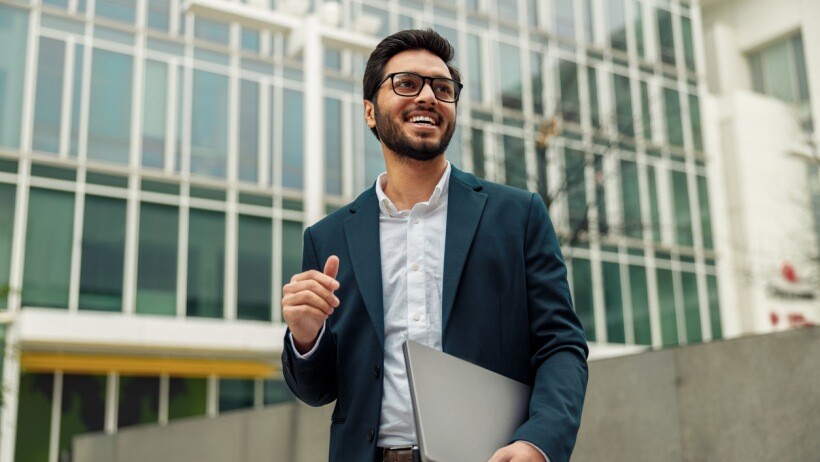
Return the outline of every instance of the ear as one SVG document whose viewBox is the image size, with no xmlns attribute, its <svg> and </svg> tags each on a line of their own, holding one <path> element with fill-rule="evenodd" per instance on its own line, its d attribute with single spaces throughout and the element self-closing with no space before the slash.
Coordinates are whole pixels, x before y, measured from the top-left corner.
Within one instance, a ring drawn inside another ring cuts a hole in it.
<svg viewBox="0 0 820 462">
<path fill-rule="evenodd" d="M 369 128 L 373 128 L 376 126 L 375 109 L 374 103 L 367 99 L 363 100 L 364 106 L 364 114 L 366 122 Z"/>
</svg>

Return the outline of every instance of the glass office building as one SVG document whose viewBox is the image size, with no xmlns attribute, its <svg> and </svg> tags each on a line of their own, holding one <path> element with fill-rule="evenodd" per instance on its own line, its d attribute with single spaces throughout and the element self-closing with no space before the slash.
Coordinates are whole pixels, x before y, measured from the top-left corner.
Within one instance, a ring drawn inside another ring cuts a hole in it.
<svg viewBox="0 0 820 462">
<path fill-rule="evenodd" d="M 159 0 L 0 1 L 0 273 L 0 330 L 6 347 L 0 461 L 55 461 L 70 450 L 72 435 L 226 411 L 290 399 L 275 371 L 283 330 L 279 308 L 281 286 L 301 267 L 301 229 L 312 220 L 305 203 L 320 201 L 322 212 L 332 211 L 356 197 L 384 168 L 380 147 L 363 121 L 361 82 L 366 53 L 325 46 L 318 70 L 292 50 L 297 37 L 269 26 L 291 1 Z M 363 18 L 379 18 L 376 38 L 404 28 L 433 27 L 454 44 L 465 87 L 458 109 L 459 125 L 446 156 L 455 166 L 491 180 L 538 192 L 547 202 L 567 260 L 576 308 L 591 343 L 667 347 L 722 337 L 701 119 L 703 88 L 699 5 L 681 0 L 341 0 L 337 28 L 353 31 Z M 307 148 L 311 137 L 321 140 L 322 185 L 311 186 Z M 325 8 L 323 1 L 313 0 L 296 20 Z M 320 88 L 307 87 L 314 72 L 321 72 Z M 320 114 L 305 100 L 320 94 Z"/>
</svg>

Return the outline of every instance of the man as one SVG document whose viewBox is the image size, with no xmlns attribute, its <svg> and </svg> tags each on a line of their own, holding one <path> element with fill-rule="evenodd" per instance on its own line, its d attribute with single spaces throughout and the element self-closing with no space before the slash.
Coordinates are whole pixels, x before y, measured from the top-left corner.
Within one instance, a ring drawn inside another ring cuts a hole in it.
<svg viewBox="0 0 820 462">
<path fill-rule="evenodd" d="M 587 379 L 587 348 L 580 323 L 572 310 L 564 263 L 544 204 L 536 194 L 480 180 L 449 165 L 444 154 L 456 125 L 456 104 L 462 87 L 458 70 L 450 64 L 454 51 L 448 42 L 432 30 L 408 30 L 387 37 L 374 50 L 367 63 L 363 83 L 366 122 L 381 143 L 387 169 L 373 186 L 351 203 L 304 231 L 303 273 L 295 275 L 283 290 L 283 316 L 289 326 L 282 358 L 286 382 L 301 400 L 315 407 L 336 401 L 331 423 L 330 461 L 414 460 L 418 453 L 405 449 L 416 444 L 410 396 L 401 347 L 408 337 L 535 387 L 527 421 L 517 430 L 509 445 L 496 452 L 491 462 L 568 461 L 579 426 Z"/>
</svg>

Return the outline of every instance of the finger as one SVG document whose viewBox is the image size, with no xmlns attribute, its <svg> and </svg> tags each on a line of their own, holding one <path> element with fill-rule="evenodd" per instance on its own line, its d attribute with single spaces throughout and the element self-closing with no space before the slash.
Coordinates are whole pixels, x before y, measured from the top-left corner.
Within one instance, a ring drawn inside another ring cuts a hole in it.
<svg viewBox="0 0 820 462">
<path fill-rule="evenodd" d="M 319 282 L 330 290 L 335 290 L 339 288 L 339 283 L 334 278 L 322 273 L 315 270 L 310 270 L 305 272 L 296 274 L 292 279 L 291 283 L 312 279 Z"/>
<path fill-rule="evenodd" d="M 283 289 L 283 294 L 285 296 L 295 294 L 304 291 L 310 291 L 318 295 L 326 301 L 331 307 L 338 307 L 340 302 L 338 298 L 328 289 L 317 281 L 312 279 L 288 284 Z M 284 296 L 283 297 L 283 304 L 285 301 Z"/>
<path fill-rule="evenodd" d="M 501 448 L 495 452 L 491 458 L 488 462 L 509 462 L 510 458 L 507 454 L 506 448 Z"/>
<path fill-rule="evenodd" d="M 313 292 L 309 291 L 302 291 L 297 293 L 286 295 L 283 299 L 283 307 L 287 307 L 301 305 L 308 305 L 322 311 L 327 315 L 333 314 L 334 307 L 329 304 L 326 300 Z"/>
<path fill-rule="evenodd" d="M 335 255 L 331 255 L 327 260 L 324 269 L 323 273 L 328 276 L 334 279 L 336 278 L 338 273 L 340 262 L 339 258 Z"/>
</svg>

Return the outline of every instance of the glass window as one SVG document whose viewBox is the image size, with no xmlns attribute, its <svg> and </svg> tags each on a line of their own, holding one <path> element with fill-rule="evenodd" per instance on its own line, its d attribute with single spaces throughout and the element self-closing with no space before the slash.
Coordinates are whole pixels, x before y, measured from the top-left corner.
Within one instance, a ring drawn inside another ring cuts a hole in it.
<svg viewBox="0 0 820 462">
<path fill-rule="evenodd" d="M 82 82 L 83 64 L 85 54 L 84 53 L 85 48 L 83 44 L 75 44 L 75 51 L 73 75 L 71 126 L 69 153 L 70 156 L 76 158 L 79 154 L 80 124 L 80 112 L 84 95 Z"/>
<path fill-rule="evenodd" d="M 612 48 L 626 52 L 627 50 L 627 42 L 626 23 L 623 0 L 608 0 L 608 23 L 610 44 Z"/>
<path fill-rule="evenodd" d="M 170 23 L 169 18 L 169 13 L 170 3 L 166 0 L 148 0 L 147 13 L 147 24 L 149 28 L 165 31 L 167 31 Z"/>
<path fill-rule="evenodd" d="M 60 424 L 59 455 L 58 459 L 69 460 L 71 456 L 72 440 L 75 436 L 85 433 L 101 432 L 104 428 L 106 392 L 106 377 L 101 375 L 75 375 L 65 374 L 63 378 L 62 400 Z"/>
<path fill-rule="evenodd" d="M 499 18 L 504 19 L 509 21 L 518 22 L 518 15 L 517 2 L 513 1 L 504 1 L 496 3 L 498 11 Z"/>
<path fill-rule="evenodd" d="M 243 28 L 241 35 L 241 45 L 243 49 L 258 53 L 260 50 L 260 35 L 258 30 Z M 334 60 L 333 64 L 338 63 L 338 66 L 333 66 L 336 70 L 340 69 L 340 55 L 338 60 Z M 329 55 L 328 52 L 333 52 L 333 50 L 326 50 L 326 60 Z"/>
<path fill-rule="evenodd" d="M 285 402 L 294 401 L 294 397 L 284 380 L 274 379 L 268 379 L 264 381 L 264 404 L 267 405 Z"/>
<path fill-rule="evenodd" d="M 25 306 L 67 308 L 68 304 L 74 210 L 74 194 L 70 193 L 36 188 L 31 188 L 29 197 L 22 301 Z"/>
<path fill-rule="evenodd" d="M 122 54 L 95 48 L 92 62 L 91 93 L 89 114 L 88 143 L 88 158 L 124 164 L 128 164 L 130 126 L 131 122 L 132 68 L 132 57 Z"/>
<path fill-rule="evenodd" d="M 640 205 L 640 196 L 637 164 L 631 161 L 621 160 L 621 173 L 622 195 L 624 218 L 623 216 L 624 235 L 638 239 L 642 239 L 643 224 Z"/>
<path fill-rule="evenodd" d="M 259 150 L 259 83 L 250 81 L 242 80 L 240 89 L 239 124 L 239 167 L 238 176 L 240 181 L 257 182 L 257 177 Z"/>
<path fill-rule="evenodd" d="M 712 339 L 718 339 L 722 338 L 722 326 L 720 314 L 720 307 L 718 287 L 717 278 L 712 275 L 707 275 L 706 277 L 708 289 L 710 320 L 712 332 Z"/>
<path fill-rule="evenodd" d="M 602 270 L 604 286 L 604 295 L 607 326 L 607 341 L 610 343 L 625 343 L 625 336 L 623 312 L 623 305 L 621 291 L 620 268 L 618 263 L 606 262 L 602 262 Z"/>
<path fill-rule="evenodd" d="M 15 198 L 16 194 L 14 185 L 0 183 L 0 309 L 7 309 L 7 297 L 9 289 L 8 285 L 10 280 L 10 270 L 15 202 Z M 0 346 L 0 353 L 2 353 L 2 348 L 3 342 Z"/>
<path fill-rule="evenodd" d="M 590 103 L 590 117 L 592 126 L 596 128 L 601 128 L 600 119 L 599 100 L 598 91 L 597 74 L 596 69 L 592 67 L 588 67 L 588 84 Z"/>
<path fill-rule="evenodd" d="M 673 34 L 672 15 L 669 11 L 662 9 L 656 9 L 656 15 L 660 57 L 663 63 L 675 65 L 674 37 Z"/>
<path fill-rule="evenodd" d="M 143 377 L 119 376 L 118 428 L 158 422 L 160 382 L 159 377 Z"/>
<path fill-rule="evenodd" d="M 540 142 L 536 142 L 535 147 L 536 169 L 537 191 L 548 208 L 551 204 L 551 199 L 548 188 L 547 166 L 548 162 L 547 157 L 547 149 L 546 144 L 541 144 Z"/>
<path fill-rule="evenodd" d="M 647 172 L 649 192 L 650 216 L 652 223 L 653 241 L 658 243 L 662 241 L 661 225 L 657 189 L 657 184 L 655 170 L 657 169 L 652 165 L 647 165 Z"/>
<path fill-rule="evenodd" d="M 584 0 L 582 4 L 582 16 L 584 31 L 584 37 L 588 43 L 592 43 L 594 40 L 593 17 L 593 0 Z"/>
<path fill-rule="evenodd" d="M 753 90 L 789 102 L 809 101 L 806 66 L 803 46 L 802 35 L 798 33 L 787 38 L 778 40 L 749 55 L 749 60 L 752 74 Z"/>
<path fill-rule="evenodd" d="M 471 101 L 477 102 L 481 102 L 482 98 L 482 85 L 483 81 L 482 62 L 482 45 L 480 36 L 469 34 L 467 42 L 468 48 L 467 52 L 468 56 L 469 70 L 466 84 L 470 97 Z"/>
<path fill-rule="evenodd" d="M 689 200 L 687 178 L 686 173 L 678 171 L 672 171 L 672 179 L 675 219 L 676 240 L 679 245 L 688 246 L 693 246 L 692 221 Z"/>
<path fill-rule="evenodd" d="M 283 93 L 283 112 L 288 115 L 283 120 L 284 127 L 283 136 L 283 159 L 282 186 L 301 190 L 303 184 L 303 99 L 301 91 L 285 89 Z"/>
<path fill-rule="evenodd" d="M 207 395 L 207 384 L 206 379 L 200 378 L 180 378 L 172 377 L 169 381 L 168 414 L 168 420 L 174 420 L 189 417 L 205 415 L 206 411 Z"/>
<path fill-rule="evenodd" d="M 501 101 L 504 107 L 513 109 L 522 110 L 522 91 L 521 72 L 520 53 L 518 47 L 504 43 L 499 43 L 500 63 Z"/>
<path fill-rule="evenodd" d="M 449 144 L 446 150 L 446 157 L 453 166 L 462 170 L 462 155 L 463 157 L 462 138 L 461 127 L 457 125 L 455 128 Z"/>
<path fill-rule="evenodd" d="M 657 276 L 657 280 L 661 326 L 662 342 L 664 346 L 678 345 L 677 319 L 676 315 L 674 285 L 673 282 L 673 272 L 667 269 L 658 268 L 656 272 Z"/>
<path fill-rule="evenodd" d="M 223 314 L 223 295 L 224 273 L 225 243 L 225 213 L 191 208 L 189 220 L 188 276 L 187 283 L 187 315 L 191 317 L 202 317 L 221 318 Z"/>
<path fill-rule="evenodd" d="M 561 60 L 559 62 L 559 69 L 561 96 L 560 105 L 563 119 L 567 121 L 580 122 L 580 103 L 578 87 L 577 70 L 577 66 L 574 62 Z"/>
<path fill-rule="evenodd" d="M 143 125 L 142 148 L 142 166 L 147 167 L 160 168 L 164 167 L 164 150 L 166 138 L 166 112 L 167 90 L 167 64 L 151 60 L 145 60 L 145 84 L 143 99 Z"/>
<path fill-rule="evenodd" d="M 512 136 L 504 135 L 503 139 L 504 147 L 504 157 L 506 176 L 506 184 L 523 189 L 527 189 L 527 175 L 524 140 L 520 138 Z"/>
<path fill-rule="evenodd" d="M 801 34 L 797 34 L 791 40 L 794 57 L 795 68 L 794 71 L 797 79 L 798 93 L 798 101 L 809 101 L 809 93 L 804 48 Z"/>
<path fill-rule="evenodd" d="M 543 79 L 542 68 L 543 64 L 542 53 L 534 51 L 530 53 L 530 67 L 532 88 L 533 106 L 533 110 L 535 114 L 542 114 L 544 110 L 543 99 Z"/>
<path fill-rule="evenodd" d="M 485 170 L 484 139 L 484 131 L 475 127 L 472 131 L 471 147 L 473 164 L 473 173 L 480 178 L 485 178 L 486 175 Z"/>
<path fill-rule="evenodd" d="M 699 103 L 699 98 L 693 94 L 689 94 L 689 108 L 693 139 L 693 144 L 696 149 L 702 151 L 703 149 L 703 142 L 701 122 Z"/>
<path fill-rule="evenodd" d="M 20 376 L 16 430 L 15 455 L 15 462 L 49 462 L 49 450 L 54 381 L 54 374 L 45 374 L 21 372 Z"/>
<path fill-rule="evenodd" d="M 556 34 L 569 38 L 574 38 L 575 25 L 574 24 L 574 17 L 573 0 L 555 0 L 555 10 Z"/>
<path fill-rule="evenodd" d="M 253 407 L 254 403 L 254 397 L 255 381 L 247 379 L 219 379 L 219 411 L 222 412 Z"/>
<path fill-rule="evenodd" d="M 106 18 L 127 22 L 133 24 L 135 20 L 136 0 L 96 0 L 95 5 L 95 15 Z"/>
<path fill-rule="evenodd" d="M 650 107 L 648 85 L 646 81 L 640 81 L 641 95 L 643 133 L 644 139 L 650 142 L 652 141 L 652 124 L 651 122 L 652 116 Z"/>
<path fill-rule="evenodd" d="M 385 167 L 383 154 L 379 140 L 374 137 L 372 131 L 366 124 L 360 112 L 357 110 L 354 116 L 354 120 L 363 127 L 364 133 L 363 137 L 364 143 L 364 151 L 365 185 L 369 187 L 374 183 L 380 173 L 385 172 Z"/>
<path fill-rule="evenodd" d="M 228 24 L 200 18 L 196 18 L 195 21 L 194 34 L 196 38 L 205 40 L 225 45 L 229 45 L 230 34 Z"/>
<path fill-rule="evenodd" d="M 649 299 L 647 285 L 646 271 L 643 266 L 629 265 L 629 271 L 633 326 L 634 334 L 634 340 L 636 344 L 647 345 L 651 345 L 651 333 L 649 313 Z"/>
<path fill-rule="evenodd" d="M 697 176 L 698 195 L 700 208 L 700 218 L 703 240 L 703 246 L 707 249 L 713 249 L 713 239 L 711 225 L 711 217 L 708 193 L 707 179 L 703 176 Z"/>
<path fill-rule="evenodd" d="M 565 151 L 565 176 L 567 195 L 569 219 L 570 231 L 574 240 L 577 233 L 588 230 L 587 211 L 587 203 L 585 185 L 585 156 L 583 152 L 567 148 Z"/>
<path fill-rule="evenodd" d="M 572 258 L 571 262 L 573 289 L 573 298 L 575 310 L 582 324 L 588 341 L 596 341 L 595 329 L 593 293 L 590 263 L 588 259 Z"/>
<path fill-rule="evenodd" d="M 684 314 L 685 316 L 687 343 L 693 343 L 702 341 L 701 324 L 699 309 L 698 290 L 696 276 L 694 273 L 686 272 L 681 272 L 682 282 L 682 286 L 684 302 Z"/>
<path fill-rule="evenodd" d="M 179 220 L 177 207 L 143 202 L 140 206 L 137 281 L 136 312 L 140 314 L 148 314 L 174 316 L 176 311 L 177 260 L 178 244 L 178 224 Z"/>
<path fill-rule="evenodd" d="M 26 54 L 28 15 L 27 11 L 9 6 L 0 5 L 0 18 L 4 18 L 0 30 L 0 43 L 11 44 L 20 44 L 16 46 L 0 46 L 0 102 L 0 146 L 15 148 L 19 147 L 20 141 L 21 122 Z"/>
<path fill-rule="evenodd" d="M 684 57 L 687 69 L 690 71 L 695 72 L 696 69 L 694 45 L 693 43 L 692 26 L 690 18 L 683 16 L 681 18 L 681 22 L 683 45 Z"/>
<path fill-rule="evenodd" d="M 327 194 L 342 195 L 342 149 L 343 145 L 342 130 L 342 103 L 339 99 L 327 97 L 325 101 L 325 158 L 326 182 L 325 186 Z"/>
<path fill-rule="evenodd" d="M 122 292 L 124 257 L 126 204 L 124 200 L 90 195 L 85 197 L 85 207 L 82 246 L 79 308 L 85 310 L 108 311 L 120 311 L 122 306 Z"/>
<path fill-rule="evenodd" d="M 282 220 L 282 284 L 289 282 L 292 276 L 302 271 L 302 254 L 303 232 L 302 223 Z M 322 266 L 325 263 L 321 262 Z"/>
<path fill-rule="evenodd" d="M 57 153 L 59 149 L 60 137 L 60 123 L 63 93 L 65 42 L 42 37 L 40 38 L 34 121 L 33 148 L 39 151 Z"/>
<path fill-rule="evenodd" d="M 633 137 L 635 136 L 634 130 L 633 113 L 631 99 L 630 80 L 628 77 L 617 74 L 613 74 L 613 78 L 617 120 L 618 132 L 622 135 Z"/>
<path fill-rule="evenodd" d="M 598 225 L 599 233 L 604 234 L 608 233 L 608 223 L 605 188 L 605 183 L 606 175 L 604 171 L 603 160 L 603 156 L 596 154 L 594 157 L 594 174 L 596 198 L 596 205 L 598 217 Z"/>
<path fill-rule="evenodd" d="M 238 262 L 237 319 L 243 319 L 267 321 L 271 321 L 272 260 L 272 224 L 270 218 L 266 218 L 243 215 L 239 215 L 238 224 Z"/>
<path fill-rule="evenodd" d="M 663 88 L 666 113 L 667 139 L 669 143 L 676 146 L 683 147 L 683 131 L 679 95 L 678 91 L 668 88 Z"/>
<path fill-rule="evenodd" d="M 191 153 L 190 168 L 192 174 L 199 174 L 219 178 L 225 178 L 227 161 L 228 91 L 228 78 L 224 75 L 194 69 L 193 78 L 193 97 L 191 121 Z"/>
<path fill-rule="evenodd" d="M 644 32 L 643 31 L 643 6 L 640 0 L 633 0 L 633 18 L 637 52 L 641 58 L 645 58 Z"/>
</svg>

